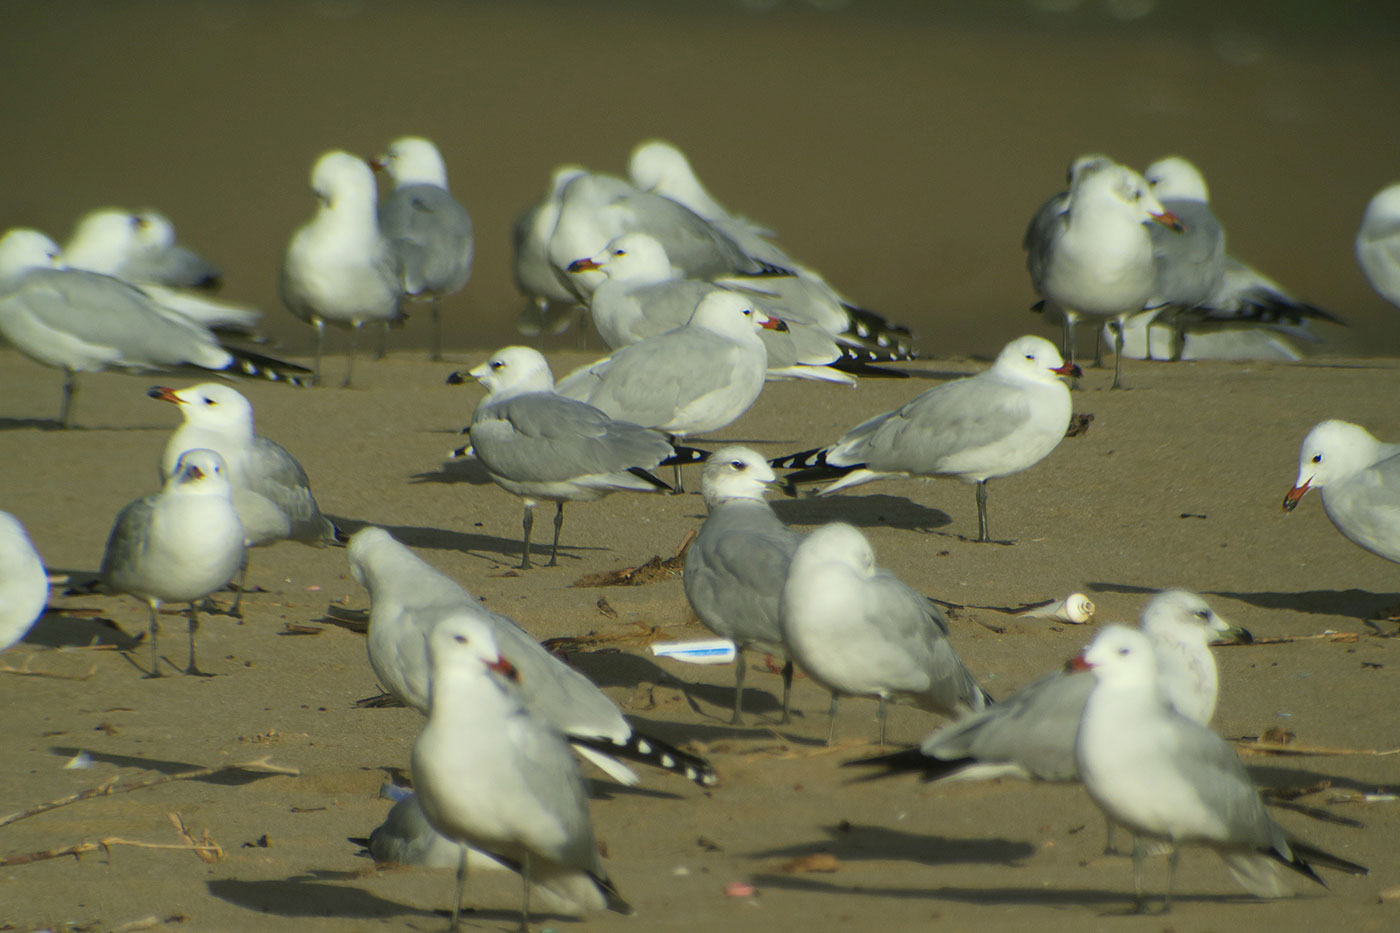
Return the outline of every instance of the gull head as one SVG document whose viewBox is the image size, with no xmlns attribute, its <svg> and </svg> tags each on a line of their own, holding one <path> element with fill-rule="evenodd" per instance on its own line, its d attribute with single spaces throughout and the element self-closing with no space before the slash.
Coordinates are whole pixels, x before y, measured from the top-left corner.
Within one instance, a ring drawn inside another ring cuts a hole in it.
<svg viewBox="0 0 1400 933">
<path fill-rule="evenodd" d="M 713 508 L 717 503 L 730 499 L 762 499 L 766 488 L 778 482 L 776 475 L 765 459 L 751 448 L 736 445 L 721 448 L 711 453 L 702 470 L 702 494 L 707 506 Z"/>
<path fill-rule="evenodd" d="M 331 150 L 319 157 L 313 167 L 311 175 L 311 189 L 323 209 L 333 210 L 341 206 L 366 205 L 373 209 L 377 202 L 377 198 L 373 173 L 367 162 L 343 150 Z"/>
<path fill-rule="evenodd" d="M 875 555 L 872 546 L 862 533 L 852 525 L 838 522 L 822 526 L 811 533 L 798 548 L 793 557 L 792 573 L 796 574 L 801 569 L 808 573 L 813 573 L 815 568 L 838 566 L 863 579 L 868 579 L 876 573 Z"/>
<path fill-rule="evenodd" d="M 689 186 L 696 184 L 696 177 L 688 160 L 678 147 L 664 140 L 653 139 L 641 142 L 632 151 L 628 166 L 628 174 L 634 185 L 645 191 L 652 191 L 664 194 L 676 185 Z"/>
<path fill-rule="evenodd" d="M 141 248 L 140 218 L 128 211 L 117 208 L 103 208 L 89 212 L 78 223 L 64 250 L 64 261 L 69 267 L 112 275 L 117 272 L 121 264 Z"/>
<path fill-rule="evenodd" d="M 1052 381 L 1057 383 L 1056 376 L 1082 376 L 1078 366 L 1066 362 L 1052 342 L 1040 336 L 1026 335 L 1011 341 L 999 353 L 992 368 L 999 373 L 1019 376 L 1040 382 Z"/>
<path fill-rule="evenodd" d="M 1079 156 L 1072 161 L 1066 170 L 1066 180 L 1070 190 L 1074 190 L 1082 178 L 1116 164 L 1115 160 L 1104 154 L 1098 153 L 1087 153 Z"/>
<path fill-rule="evenodd" d="M 166 483 L 165 491 L 186 494 L 210 495 L 231 498 L 231 489 L 227 476 L 227 468 L 222 456 L 215 451 L 203 448 L 193 448 L 182 453 L 173 472 Z"/>
<path fill-rule="evenodd" d="M 162 386 L 151 387 L 147 392 L 148 397 L 177 404 L 186 422 L 224 434 L 251 435 L 253 430 L 253 408 L 247 398 L 230 386 L 215 382 L 208 382 L 178 390 Z"/>
<path fill-rule="evenodd" d="M 566 268 L 571 274 L 599 269 L 611 280 L 633 282 L 655 282 L 666 281 L 676 277 L 663 244 L 651 235 L 640 232 L 629 232 L 616 237 L 599 253 L 593 256 L 576 260 Z"/>
<path fill-rule="evenodd" d="M 788 331 L 787 324 L 780 319 L 755 309 L 750 301 L 739 293 L 720 290 L 709 293 L 699 302 L 690 320 L 690 325 L 734 338 L 756 337 L 756 330 L 760 328 L 779 331 Z"/>
<path fill-rule="evenodd" d="M 352 535 L 347 546 L 347 560 L 353 577 L 363 588 L 371 589 L 369 581 L 370 569 L 378 554 L 385 554 L 385 549 L 397 543 L 389 532 L 376 526 L 366 526 Z"/>
<path fill-rule="evenodd" d="M 432 629 L 428 637 L 431 670 L 430 691 L 434 691 L 437 685 L 449 679 L 466 679 L 487 677 L 503 686 L 503 682 L 519 683 L 519 673 L 510 661 L 501 656 L 490 625 L 484 620 L 473 615 L 470 609 L 448 610 Z"/>
<path fill-rule="evenodd" d="M 1069 666 L 1072 671 L 1091 671 L 1101 684 L 1134 684 L 1156 690 L 1156 676 L 1155 663 L 1151 642 L 1142 632 L 1119 625 L 1110 625 L 1103 628 L 1082 655 L 1072 660 Z"/>
<path fill-rule="evenodd" d="M 61 268 L 59 247 L 51 238 L 36 230 L 28 228 L 13 228 L 0 237 L 0 283 L 34 269 L 48 269 Z"/>
<path fill-rule="evenodd" d="M 1380 442 L 1364 428 L 1359 425 L 1339 420 L 1331 419 L 1317 424 L 1304 439 L 1300 451 L 1298 475 L 1293 488 L 1286 494 L 1283 505 L 1284 512 L 1291 512 L 1309 489 L 1325 487 L 1329 483 L 1344 481 L 1372 466 L 1382 455 Z"/>
<path fill-rule="evenodd" d="M 1148 166 L 1144 174 L 1153 195 L 1160 199 L 1173 199 L 1209 202 L 1209 191 L 1203 175 L 1194 164 L 1181 156 L 1170 156 L 1159 160 Z"/>
<path fill-rule="evenodd" d="M 552 372 L 545 357 L 539 351 L 523 346 L 509 346 L 496 351 L 488 360 L 469 371 L 468 375 L 479 382 L 492 395 L 516 395 L 534 392 L 547 392 L 552 390 L 554 382 Z M 454 373 L 450 380 L 462 381 L 460 373 Z"/>
<path fill-rule="evenodd" d="M 405 136 L 391 142 L 384 154 L 368 164 L 373 170 L 386 172 L 396 187 L 413 184 L 424 184 L 447 188 L 447 175 L 445 165 L 437 147 L 425 137 Z"/>
<path fill-rule="evenodd" d="M 136 242 L 144 249 L 156 249 L 173 247 L 176 242 L 175 230 L 172 222 L 163 214 L 152 209 L 146 209 L 134 214 Z"/>
<path fill-rule="evenodd" d="M 1219 640 L 1252 645 L 1254 636 L 1247 630 L 1231 623 L 1216 613 L 1202 597 L 1192 592 L 1183 590 L 1168 590 L 1158 594 L 1149 601 L 1142 613 L 1140 629 L 1154 639 L 1161 636 L 1194 642 L 1203 645 Z"/>
<path fill-rule="evenodd" d="M 1070 214 L 1074 213 L 1075 201 L 1103 206 L 1113 206 L 1116 210 L 1130 213 L 1142 222 L 1157 222 L 1180 233 L 1184 228 L 1179 218 L 1167 210 L 1151 191 L 1145 179 L 1135 171 L 1125 166 L 1114 164 L 1082 176 L 1073 193 Z"/>
</svg>

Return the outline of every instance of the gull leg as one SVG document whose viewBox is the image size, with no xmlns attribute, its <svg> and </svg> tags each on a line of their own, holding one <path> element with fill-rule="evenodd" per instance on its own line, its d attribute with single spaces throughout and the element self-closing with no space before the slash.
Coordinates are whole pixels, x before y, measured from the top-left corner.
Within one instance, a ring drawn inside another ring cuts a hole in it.
<svg viewBox="0 0 1400 933">
<path fill-rule="evenodd" d="M 157 617 L 159 601 L 148 601 L 149 617 L 149 635 L 151 644 L 152 658 L 151 670 L 147 678 L 159 678 L 164 676 L 160 668 L 160 660 L 158 650 L 158 633 L 159 629 Z"/>
<path fill-rule="evenodd" d="M 1074 359 L 1076 350 L 1075 339 L 1075 321 L 1071 312 L 1065 311 L 1062 317 L 1062 355 L 1064 359 L 1072 363 Z"/>
<path fill-rule="evenodd" d="M 355 321 L 352 325 L 351 339 L 347 355 L 347 369 L 345 378 L 342 384 L 342 388 L 347 388 L 351 386 L 355 360 L 357 353 L 363 325 L 363 321 Z"/>
<path fill-rule="evenodd" d="M 790 720 L 790 710 L 791 690 L 794 672 L 794 663 L 789 657 L 785 662 L 781 673 L 783 684 L 782 717 L 779 724 L 787 724 Z"/>
<path fill-rule="evenodd" d="M 235 592 L 235 600 L 227 611 L 228 615 L 239 619 L 241 624 L 244 617 L 241 608 L 241 601 L 245 588 L 249 565 L 249 550 L 245 547 L 239 570 Z"/>
<path fill-rule="evenodd" d="M 1172 895 L 1173 891 L 1174 877 L 1179 861 L 1179 850 L 1173 841 L 1169 859 L 1169 868 L 1167 885 L 1164 903 L 1164 913 L 1170 912 L 1172 904 Z"/>
<path fill-rule="evenodd" d="M 430 350 L 430 361 L 437 362 L 442 362 L 442 333 L 440 307 L 441 297 L 435 297 L 432 302 L 431 309 L 432 328 Z"/>
<path fill-rule="evenodd" d="M 325 321 L 319 317 L 313 317 L 313 325 L 316 331 L 316 340 L 313 371 L 313 384 L 320 385 L 321 369 L 325 330 Z"/>
<path fill-rule="evenodd" d="M 1141 913 L 1146 911 L 1146 904 L 1143 892 L 1143 866 L 1145 859 L 1145 851 L 1139 838 L 1135 834 L 1132 852 L 1135 902 L 1133 912 Z"/>
<path fill-rule="evenodd" d="M 978 542 L 990 542 L 986 507 L 988 493 L 987 480 L 977 482 L 976 491 L 976 499 L 978 514 Z"/>
<path fill-rule="evenodd" d="M 554 535 L 551 553 L 551 558 L 547 566 L 556 566 L 557 562 L 557 555 L 561 530 L 563 522 L 563 501 L 561 500 L 556 503 L 556 514 L 554 520 Z"/>
<path fill-rule="evenodd" d="M 1114 331 L 1115 343 L 1115 373 L 1111 389 L 1119 389 L 1124 388 L 1122 384 L 1121 375 L 1124 345 L 1124 319 L 1120 317 L 1114 319 L 1111 325 Z"/>
<path fill-rule="evenodd" d="M 522 858 L 522 876 L 523 888 L 520 929 L 521 933 L 529 933 L 530 905 L 530 886 L 531 866 L 530 857 L 527 851 Z"/>
<path fill-rule="evenodd" d="M 673 490 L 672 494 L 683 494 L 684 492 L 680 461 L 677 460 L 673 465 Z M 676 435 L 668 435 L 667 437 L 673 448 L 678 444 L 681 438 Z"/>
<path fill-rule="evenodd" d="M 887 707 L 887 700 L 885 696 L 881 695 L 878 702 L 877 717 L 879 724 L 879 747 L 883 750 L 886 743 Z"/>
<path fill-rule="evenodd" d="M 1093 367 L 1097 368 L 1104 368 L 1103 355 L 1103 347 L 1102 328 L 1095 326 L 1095 350 Z"/>
<path fill-rule="evenodd" d="M 831 697 L 831 701 L 829 709 L 829 731 L 827 741 L 828 746 L 833 744 L 834 740 L 839 700 L 839 695 L 833 691 Z"/>
<path fill-rule="evenodd" d="M 744 682 L 747 668 L 746 658 L 743 646 L 739 646 L 736 655 L 735 686 L 735 698 L 733 714 L 730 723 L 736 725 L 741 723 L 741 718 Z"/>
<path fill-rule="evenodd" d="M 534 501 L 526 500 L 522 522 L 523 530 L 523 544 L 522 559 L 519 569 L 531 569 L 530 556 L 530 540 L 533 523 L 533 509 L 535 505 Z"/>
<path fill-rule="evenodd" d="M 465 843 L 459 843 L 459 859 L 456 877 L 455 895 L 453 903 L 450 930 L 455 931 L 460 930 L 460 917 L 461 905 L 464 892 L 468 866 L 468 848 Z"/>
<path fill-rule="evenodd" d="M 77 392 L 77 373 L 72 370 L 65 370 L 65 378 L 63 390 L 63 399 L 60 416 L 60 424 L 63 429 L 68 429 L 72 427 L 72 411 Z"/>
<path fill-rule="evenodd" d="M 185 673 L 189 675 L 208 677 L 213 675 L 200 670 L 196 663 L 196 654 L 195 649 L 196 635 L 199 625 L 199 619 L 196 605 L 192 602 L 189 606 L 188 626 L 189 638 L 189 661 Z"/>
<path fill-rule="evenodd" d="M 1116 825 L 1112 818 L 1105 816 L 1106 830 L 1104 854 L 1110 856 L 1119 854 L 1116 844 Z"/>
<path fill-rule="evenodd" d="M 390 327 L 389 322 L 384 321 L 378 335 L 375 356 L 375 360 L 382 360 L 386 358 L 387 354 L 387 343 Z"/>
</svg>

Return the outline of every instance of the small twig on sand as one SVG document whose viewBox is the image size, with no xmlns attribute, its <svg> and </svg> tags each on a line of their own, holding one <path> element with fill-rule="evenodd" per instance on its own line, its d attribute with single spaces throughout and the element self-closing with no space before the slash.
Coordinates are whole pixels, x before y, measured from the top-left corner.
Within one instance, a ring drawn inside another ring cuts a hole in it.
<svg viewBox="0 0 1400 933">
<path fill-rule="evenodd" d="M 1314 640 L 1324 640 L 1336 643 L 1355 643 L 1361 638 L 1360 634 L 1355 632 L 1323 632 L 1316 634 L 1255 637 L 1251 643 L 1237 642 L 1220 642 L 1219 645 L 1223 647 L 1238 645 L 1246 647 L 1255 647 L 1263 645 L 1272 645 Z"/>
<path fill-rule="evenodd" d="M 31 676 L 76 681 L 85 681 L 93 676 L 97 666 L 93 665 L 86 674 L 78 675 L 39 670 L 31 670 L 29 666 L 33 656 L 27 654 L 20 668 L 11 667 L 6 663 L 0 662 L 0 673 L 6 673 L 24 676 Z"/>
<path fill-rule="evenodd" d="M 1374 749 L 1316 746 L 1291 743 L 1264 741 L 1251 737 L 1241 737 L 1234 740 L 1240 753 L 1247 755 L 1291 755 L 1344 756 L 1353 755 L 1382 757 L 1400 754 L 1400 748 L 1386 749 Z"/>
<path fill-rule="evenodd" d="M 95 787 L 29 808 L 0 819 L 0 827 L 83 800 L 123 793 L 177 781 L 197 779 L 227 772 L 248 771 L 294 776 L 300 776 L 299 769 L 272 764 L 266 755 L 258 759 L 243 763 L 195 769 L 174 774 L 166 774 L 117 785 L 110 781 Z M 60 852 L 58 854 L 82 854 Z"/>
<path fill-rule="evenodd" d="M 180 836 L 202 861 L 211 863 L 222 859 L 224 854 L 222 849 L 211 837 L 207 828 L 202 831 L 200 841 L 196 842 L 189 833 L 180 814 L 171 811 L 168 816 Z"/>
<path fill-rule="evenodd" d="M 209 856 L 222 857 L 222 849 L 216 844 L 191 843 L 187 844 L 162 844 L 128 840 L 117 837 L 108 837 L 96 842 L 83 842 L 60 848 L 6 856 L 0 856 L 0 866 L 13 866 L 68 856 L 77 858 L 95 851 L 106 851 L 118 846 L 151 849 L 180 850 L 193 850 L 207 861 L 212 860 Z"/>
</svg>

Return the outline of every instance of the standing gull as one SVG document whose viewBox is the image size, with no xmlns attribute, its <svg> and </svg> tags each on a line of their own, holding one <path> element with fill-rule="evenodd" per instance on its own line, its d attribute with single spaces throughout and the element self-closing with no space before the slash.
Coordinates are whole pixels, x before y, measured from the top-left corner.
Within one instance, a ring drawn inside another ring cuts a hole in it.
<svg viewBox="0 0 1400 933">
<path fill-rule="evenodd" d="M 474 249 L 473 224 L 467 211 L 450 193 L 445 165 L 435 145 L 422 137 L 403 137 L 392 141 L 385 154 L 371 164 L 374 169 L 386 171 L 393 181 L 393 193 L 379 205 L 379 226 L 393 249 L 402 290 L 408 297 L 431 300 L 432 330 L 431 360 L 440 361 L 442 342 L 440 308 L 442 298 L 462 290 L 471 276 Z"/>
<path fill-rule="evenodd" d="M 1361 426 L 1338 420 L 1327 420 L 1318 424 L 1308 433 L 1301 446 L 1297 479 L 1283 501 L 1284 512 L 1291 512 L 1309 489 L 1320 489 L 1326 515 L 1347 539 L 1373 553 L 1392 561 L 1400 562 L 1400 444 L 1382 443 Z"/>
<path fill-rule="evenodd" d="M 1025 336 L 1006 344 L 989 370 L 928 389 L 900 408 L 867 420 L 851 430 L 837 444 L 774 459 L 774 467 L 801 468 L 785 477 L 790 483 L 837 480 L 820 491 L 823 496 L 847 487 L 894 476 L 952 476 L 977 486 L 978 542 L 990 541 L 986 507 L 988 480 L 1014 474 L 1033 466 L 1053 451 L 1065 435 L 1072 412 L 1070 393 L 1058 376 L 1080 374 L 1077 366 L 1065 362 L 1052 344 L 1039 336 Z"/>
<path fill-rule="evenodd" d="M 64 370 L 66 375 L 60 422 L 70 428 L 79 372 L 96 372 L 115 367 L 135 371 L 166 369 L 190 365 L 297 383 L 306 369 L 245 350 L 222 345 L 207 328 L 155 302 L 148 294 L 111 276 L 56 267 L 58 248 L 49 238 L 34 230 L 12 229 L 0 238 L 0 333 L 23 354 L 44 365 Z"/>
<path fill-rule="evenodd" d="M 1400 308 L 1400 184 L 1393 184 L 1377 193 L 1367 205 L 1355 242 L 1356 257 L 1365 276 L 1375 291 L 1392 304 Z"/>
<path fill-rule="evenodd" d="M 151 677 L 162 677 L 157 641 L 159 608 L 163 602 L 188 602 L 190 654 L 186 674 L 207 676 L 195 663 L 195 638 L 199 623 L 195 603 L 232 581 L 244 557 L 244 533 L 235 509 L 225 463 L 219 453 L 204 449 L 186 450 L 160 492 L 131 502 L 118 514 L 103 555 L 100 572 L 103 584 L 147 602 L 150 614 L 149 629 L 152 654 Z"/>
<path fill-rule="evenodd" d="M 714 431 L 733 423 L 753 405 L 764 387 L 767 369 L 767 353 L 758 328 L 785 329 L 783 321 L 754 310 L 751 303 L 739 294 L 720 291 L 704 297 L 687 324 L 623 348 L 568 375 L 557 387 L 558 394 L 588 403 L 610 417 L 661 431 L 675 444 L 685 438 Z M 676 464 L 676 487 L 680 492 L 680 464 Z"/>
<path fill-rule="evenodd" d="M 950 642 L 947 620 L 933 602 L 875 564 L 874 552 L 866 538 L 854 526 L 834 522 L 811 533 L 795 550 L 779 605 L 781 633 L 792 656 L 808 675 L 831 692 L 829 744 L 834 740 L 838 700 L 843 695 L 879 697 L 880 741 L 884 745 L 887 701 L 906 702 L 950 718 L 981 710 L 990 700 L 961 662 Z"/>
<path fill-rule="evenodd" d="M 442 621 L 429 637 L 430 673 L 430 706 L 427 722 L 412 749 L 411 766 L 417 800 L 432 827 L 461 846 L 452 914 L 452 929 L 457 930 L 468 861 L 468 847 L 484 850 L 520 872 L 523 882 L 521 930 L 529 930 L 531 882 L 553 896 L 559 907 L 574 914 L 609 908 L 625 914 L 632 912 L 607 877 L 593 832 L 585 789 L 567 743 L 558 732 L 532 715 L 522 703 L 519 691 L 520 674 L 508 658 L 501 656 L 488 625 L 463 613 Z"/>
<path fill-rule="evenodd" d="M 554 541 L 548 566 L 555 566 L 565 501 L 592 501 L 619 490 L 650 492 L 671 488 L 649 471 L 679 454 L 661 435 L 633 423 L 614 420 L 592 405 L 555 394 L 552 371 L 542 354 L 528 347 L 505 347 L 467 374 L 453 372 L 448 383 L 462 383 L 467 375 L 479 381 L 489 392 L 475 410 L 468 431 L 474 453 L 495 483 L 524 500 L 522 569 L 530 568 L 529 547 L 534 508 L 538 500 L 555 501 Z M 679 455 L 692 456 L 685 449 Z"/>
<path fill-rule="evenodd" d="M 788 723 L 793 666 L 780 628 L 778 606 L 792 557 L 803 537 L 783 524 L 763 497 L 765 488 L 776 482 L 776 477 L 761 455 L 747 447 L 729 446 L 713 452 L 702 469 L 702 493 L 709 514 L 687 552 L 683 575 L 684 589 L 688 602 L 707 629 L 736 643 L 735 699 L 731 724 L 741 723 L 747 649 L 756 647 L 785 654 L 781 723 Z"/>
<path fill-rule="evenodd" d="M 531 712 L 564 734 L 579 753 L 622 784 L 635 785 L 639 779 L 618 757 L 667 769 L 705 786 L 716 782 L 710 763 L 651 736 L 635 732 L 614 703 L 586 677 L 558 659 L 508 617 L 485 610 L 463 587 L 425 562 L 383 529 L 370 526 L 358 531 L 350 540 L 347 556 L 353 577 L 370 592 L 371 604 L 367 649 L 370 665 L 383 688 L 407 706 L 427 715 L 429 699 L 428 637 L 439 622 L 448 615 L 465 612 L 487 623 L 522 675 L 521 698 Z"/>
<path fill-rule="evenodd" d="M 239 391 L 219 383 L 204 383 L 178 390 L 155 386 L 148 391 L 149 397 L 177 404 L 185 421 L 168 440 L 159 466 L 163 480 L 174 473 L 181 454 L 196 447 L 214 450 L 222 456 L 233 493 L 233 503 L 243 527 L 246 547 L 258 547 L 289 539 L 319 547 L 337 544 L 338 532 L 334 524 L 322 514 L 310 488 L 309 478 L 297 460 L 280 443 L 255 434 L 252 405 Z M 248 569 L 248 555 L 245 550 L 235 600 L 228 613 L 241 618 L 241 602 Z"/>
<path fill-rule="evenodd" d="M 281 298 L 292 314 L 316 327 L 315 373 L 318 384 L 326 323 L 352 329 L 344 387 L 350 386 L 362 326 L 368 322 L 392 323 L 402 319 L 400 308 L 402 289 L 396 270 L 393 249 L 380 230 L 377 214 L 377 194 L 372 170 L 366 162 L 346 152 L 335 150 L 322 154 L 313 167 L 310 185 L 319 205 L 314 218 L 295 232 L 284 253 L 279 283 Z"/>
<path fill-rule="evenodd" d="M 1291 838 L 1269 815 L 1233 748 L 1209 728 L 1175 711 L 1161 694 L 1151 643 L 1146 635 L 1117 625 L 1104 628 L 1073 667 L 1091 671 L 1096 682 L 1086 703 L 1075 742 L 1076 764 L 1089 795 L 1109 818 L 1130 828 L 1136 835 L 1133 854 L 1136 906 L 1144 909 L 1142 868 L 1145 851 L 1141 837 L 1165 840 L 1171 845 L 1165 907 L 1169 910 L 1180 845 L 1200 845 L 1216 849 L 1238 883 L 1262 899 L 1291 894 L 1280 865 L 1323 884 L 1307 860 L 1353 874 L 1367 874 L 1367 869 Z"/>
<path fill-rule="evenodd" d="M 49 593 L 46 571 L 23 526 L 13 515 L 0 510 L 0 653 L 21 641 L 44 611 Z"/>
<path fill-rule="evenodd" d="M 1031 225 L 1037 236 L 1027 236 L 1028 266 L 1033 286 L 1049 305 L 1064 313 L 1067 323 L 1078 317 L 1109 318 L 1120 321 L 1148 306 L 1155 291 L 1155 270 L 1152 240 L 1142 224 L 1153 221 L 1179 229 L 1180 223 L 1151 193 L 1144 178 L 1125 166 L 1112 164 L 1081 173 L 1069 192 L 1064 212 L 1052 215 L 1043 226 Z M 1115 361 L 1114 389 L 1121 387 L 1121 353 Z"/>
</svg>

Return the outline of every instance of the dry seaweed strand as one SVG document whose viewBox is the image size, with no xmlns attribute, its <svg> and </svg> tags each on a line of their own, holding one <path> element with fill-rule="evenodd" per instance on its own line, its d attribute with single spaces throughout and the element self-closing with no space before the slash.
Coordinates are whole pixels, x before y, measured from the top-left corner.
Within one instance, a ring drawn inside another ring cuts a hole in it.
<svg viewBox="0 0 1400 933">
<path fill-rule="evenodd" d="M 177 781 L 196 779 L 223 773 L 239 771 L 251 771 L 292 776 L 300 776 L 299 769 L 272 764 L 267 756 L 252 761 L 215 767 L 200 768 L 174 774 L 166 774 L 120 784 L 114 783 L 114 779 L 89 789 L 28 808 L 0 819 L 0 828 L 24 819 L 84 800 L 132 791 Z M 99 847 L 103 846 L 89 843 L 84 845 Z M 80 854 L 76 853 L 59 852 L 58 854 Z M 89 848 L 83 851 L 93 851 Z"/>
<path fill-rule="evenodd" d="M 77 858 L 96 851 L 101 851 L 110 854 L 110 849 L 120 846 L 148 849 L 179 850 L 192 850 L 207 862 L 222 857 L 222 849 L 215 843 L 162 844 L 130 840 L 118 837 L 107 837 L 95 842 L 82 842 L 65 847 L 0 857 L 0 865 L 5 867 L 70 856 Z"/>
<path fill-rule="evenodd" d="M 579 588 L 609 586 L 632 586 L 643 585 L 672 579 L 683 571 L 685 554 L 698 533 L 692 529 L 683 539 L 671 557 L 663 558 L 657 555 L 640 565 L 614 570 L 584 575 L 572 583 L 571 587 Z"/>
</svg>

